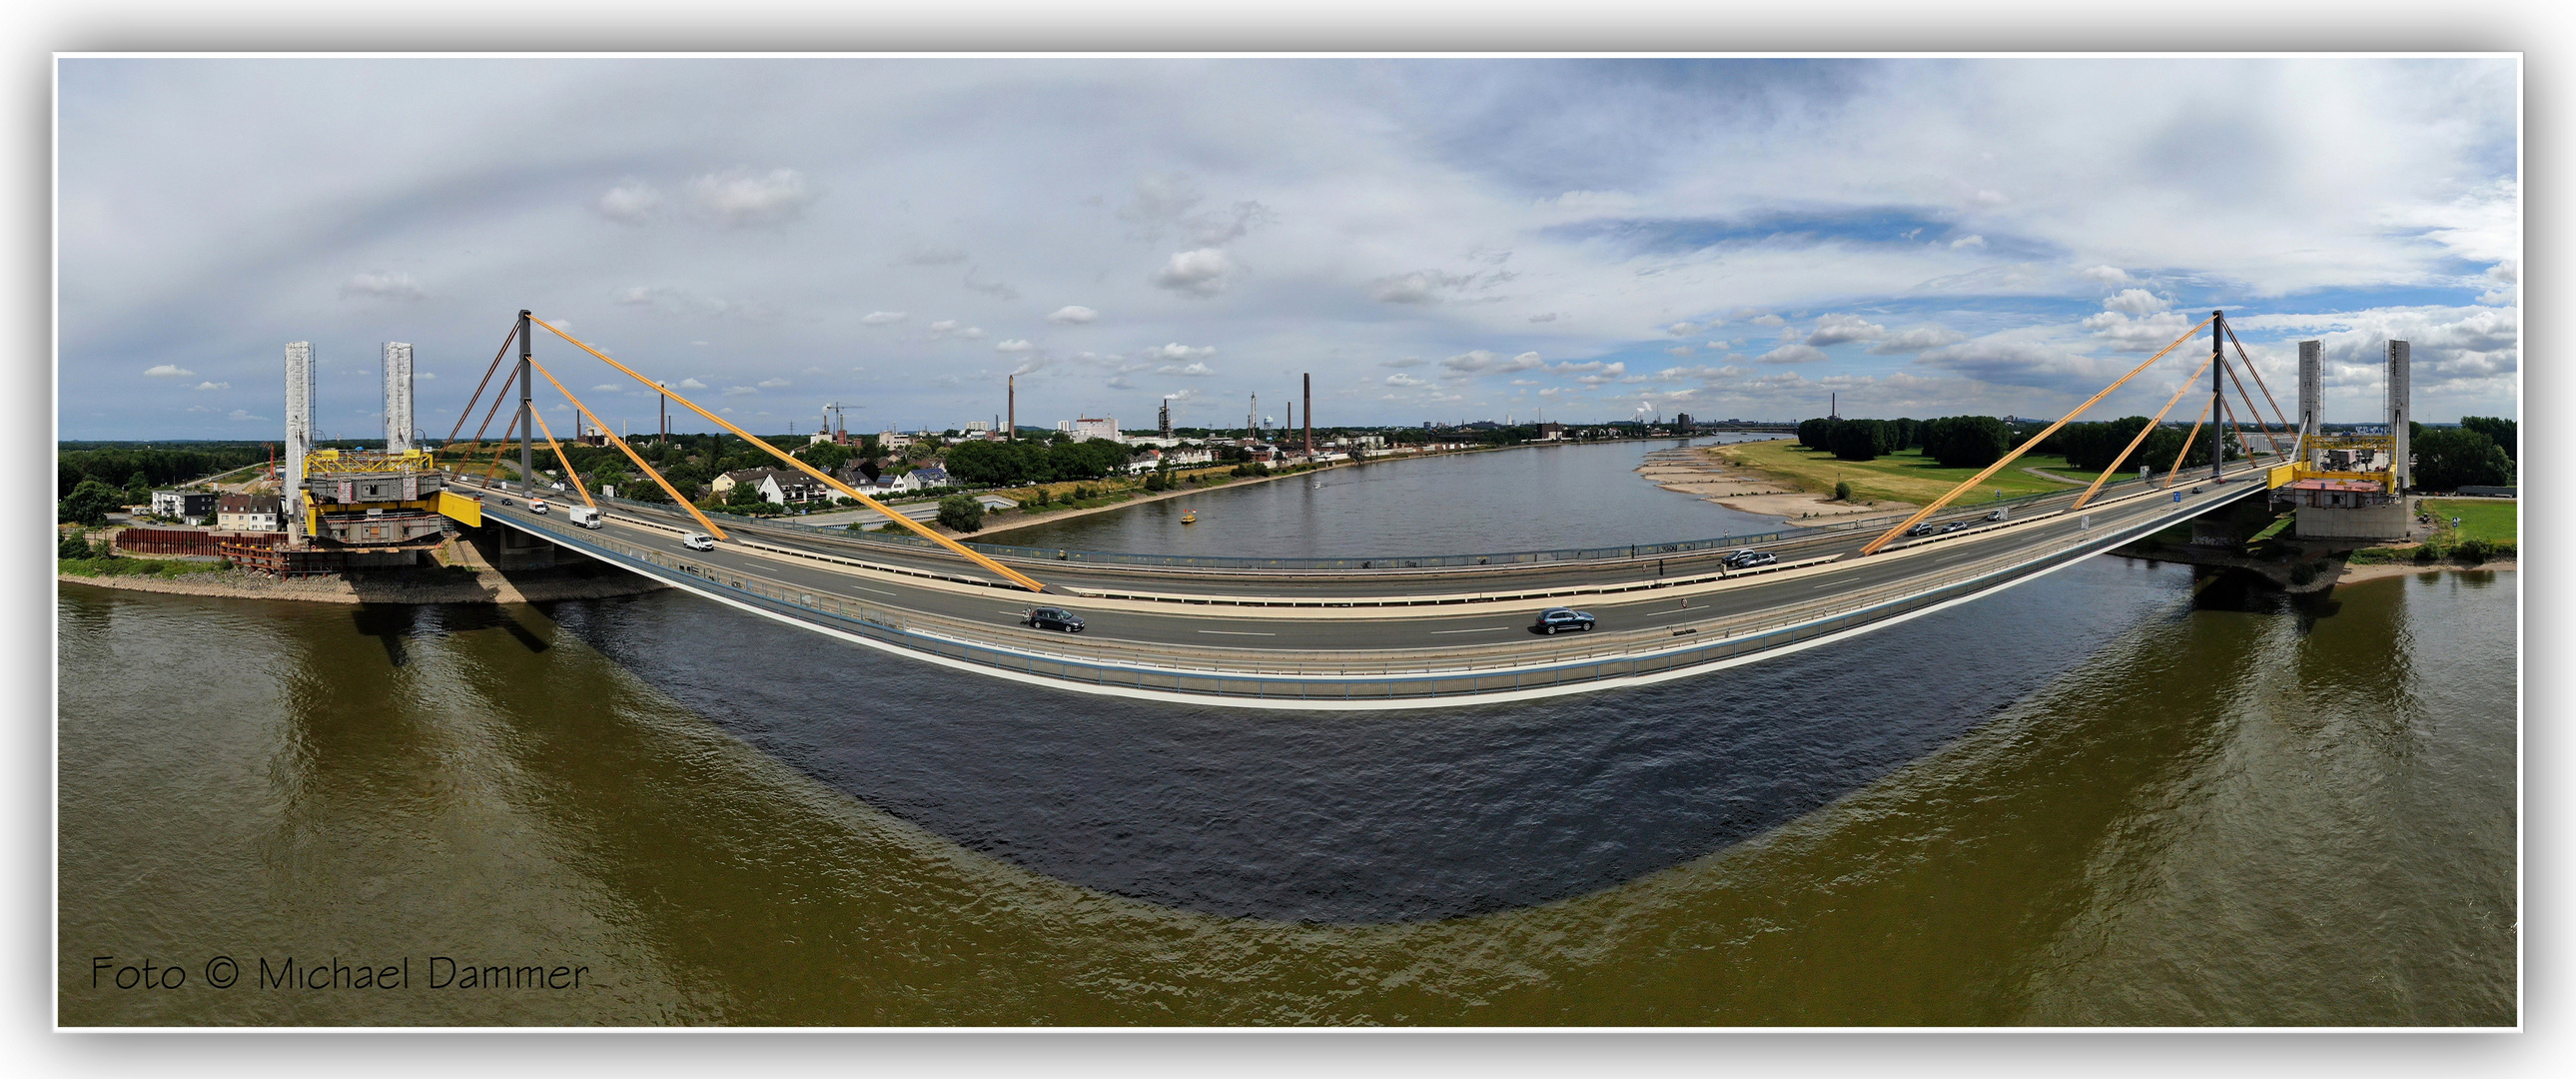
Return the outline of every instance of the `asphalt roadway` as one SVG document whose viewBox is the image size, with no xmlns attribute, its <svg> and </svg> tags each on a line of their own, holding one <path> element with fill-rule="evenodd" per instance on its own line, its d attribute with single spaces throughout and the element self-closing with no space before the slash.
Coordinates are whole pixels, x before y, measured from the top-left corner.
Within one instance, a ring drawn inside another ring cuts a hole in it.
<svg viewBox="0 0 2576 1079">
<path fill-rule="evenodd" d="M 1783 564 L 1766 572 L 1720 575 L 1711 556 L 1692 559 L 1686 573 L 1669 563 L 1658 578 L 1653 559 L 1543 568 L 1489 567 L 1431 573 L 1395 571 L 1314 578 L 1267 573 L 1175 576 L 1152 571 L 1030 564 L 1023 570 L 1052 587 L 1047 596 L 989 583 L 990 574 L 945 551 L 935 555 L 868 542 L 795 535 L 795 529 L 738 529 L 712 553 L 687 550 L 679 533 L 698 529 L 676 509 L 677 526 L 618 504 L 594 534 L 657 550 L 707 571 L 756 576 L 871 606 L 931 614 L 991 627 L 989 642 L 1080 655 L 1086 641 L 1126 643 L 1167 650 L 1391 652 L 1519 643 L 1535 654 L 1578 650 L 1583 633 L 1544 639 L 1531 628 L 1536 610 L 1563 604 L 1593 613 L 1601 631 L 1643 630 L 1811 604 L 2016 553 L 2066 549 L 2158 518 L 2227 502 L 2260 484 L 2261 471 L 2245 467 L 2221 485 L 2199 478 L 2200 492 L 2176 484 L 2183 503 L 2152 489 L 2091 504 L 2081 516 L 2026 510 L 2018 519 L 1858 556 L 1875 530 L 1777 544 Z M 1079 636 L 1018 625 L 1028 607 L 1061 606 L 1080 614 L 1088 625 Z M 495 518 L 529 520 L 524 491 L 491 491 L 482 512 Z M 869 568 L 821 559 L 863 559 L 889 568 Z M 1308 604 L 1291 610 L 1263 601 Z M 558 509 L 551 530 L 567 527 Z M 1982 508 L 1956 516 L 1980 519 Z M 1235 602 L 1205 602 L 1220 593 Z"/>
</svg>

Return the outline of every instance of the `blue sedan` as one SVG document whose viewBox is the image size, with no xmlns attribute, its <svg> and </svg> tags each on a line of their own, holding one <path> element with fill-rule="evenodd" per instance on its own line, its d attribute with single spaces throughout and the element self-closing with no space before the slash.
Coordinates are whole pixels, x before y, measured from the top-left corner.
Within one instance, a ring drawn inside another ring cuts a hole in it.
<svg viewBox="0 0 2576 1079">
<path fill-rule="evenodd" d="M 1550 635 L 1566 630 L 1591 631 L 1597 623 L 1591 614 L 1569 608 L 1558 607 L 1547 609 L 1539 613 L 1533 630 Z"/>
</svg>

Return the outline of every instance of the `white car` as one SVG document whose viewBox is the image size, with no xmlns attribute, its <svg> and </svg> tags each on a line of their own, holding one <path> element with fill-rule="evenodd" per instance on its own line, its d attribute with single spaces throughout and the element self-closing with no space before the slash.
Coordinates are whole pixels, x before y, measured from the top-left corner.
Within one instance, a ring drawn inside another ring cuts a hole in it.
<svg viewBox="0 0 2576 1079">
<path fill-rule="evenodd" d="M 703 533 L 691 533 L 683 537 L 682 544 L 689 549 L 700 551 L 711 551 L 715 549 L 715 541 L 713 536 Z"/>
</svg>

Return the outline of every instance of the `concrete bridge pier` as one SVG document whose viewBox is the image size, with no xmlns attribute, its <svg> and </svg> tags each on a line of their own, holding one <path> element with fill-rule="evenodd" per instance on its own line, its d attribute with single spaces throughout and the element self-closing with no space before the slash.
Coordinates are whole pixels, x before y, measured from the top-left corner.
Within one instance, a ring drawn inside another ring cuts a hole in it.
<svg viewBox="0 0 2576 1079">
<path fill-rule="evenodd" d="M 581 556 L 562 549 L 552 542 L 515 529 L 488 524 L 480 527 L 460 527 L 461 537 L 479 561 L 503 572 L 547 569 L 581 560 Z"/>
</svg>

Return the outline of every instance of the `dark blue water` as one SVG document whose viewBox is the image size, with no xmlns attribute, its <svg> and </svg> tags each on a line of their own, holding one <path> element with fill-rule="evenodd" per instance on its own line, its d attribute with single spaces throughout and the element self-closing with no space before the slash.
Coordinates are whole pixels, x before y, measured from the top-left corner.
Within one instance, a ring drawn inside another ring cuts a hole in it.
<svg viewBox="0 0 2576 1079">
<path fill-rule="evenodd" d="M 820 639 L 794 628 L 675 594 L 551 605 L 560 627 L 756 747 L 840 790 L 974 849 L 1077 884 L 1167 905 L 1227 915 L 1314 922 L 1410 921 L 1496 911 L 1589 892 L 1709 853 L 1808 813 L 1954 738 L 2141 624 L 2189 614 L 2187 570 L 2099 558 L 2043 580 L 1848 642 L 1662 685 L 1511 704 L 1392 713 L 1268 712 L 1099 697 L 973 676 Z"/>
</svg>

